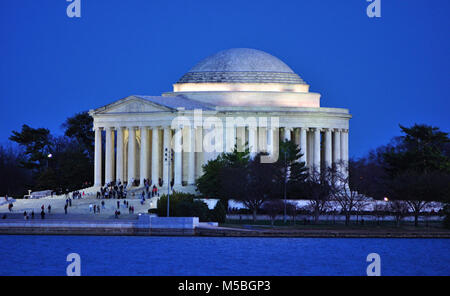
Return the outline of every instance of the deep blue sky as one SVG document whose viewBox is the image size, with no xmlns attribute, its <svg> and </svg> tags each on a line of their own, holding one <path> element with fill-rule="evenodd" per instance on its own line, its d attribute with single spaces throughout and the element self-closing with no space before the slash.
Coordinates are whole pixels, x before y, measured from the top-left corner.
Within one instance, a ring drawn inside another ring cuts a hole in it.
<svg viewBox="0 0 450 296">
<path fill-rule="evenodd" d="M 132 94 L 158 95 L 172 89 L 172 84 L 200 60 L 220 50 L 235 47 L 246 47 L 259 49 L 275 55 L 285 62 L 311 86 L 311 91 L 322 93 L 322 106 L 349 108 L 353 116 L 350 129 L 350 156 L 361 156 L 371 149 L 388 142 L 392 137 L 400 134 L 398 124 L 411 125 L 417 122 L 434 125 L 450 132 L 449 74 L 450 32 L 450 0 L 382 0 L 382 18 L 372 20 L 366 16 L 367 0 L 295 0 L 291 1 L 211 0 L 176 1 L 172 0 L 82 0 L 82 19 L 69 19 L 66 14 L 67 1 L 63 0 L 0 0 L 0 143 L 5 143 L 13 130 L 19 130 L 24 123 L 37 127 L 46 127 L 56 134 L 62 134 L 61 125 L 68 116 L 104 105 Z"/>
</svg>

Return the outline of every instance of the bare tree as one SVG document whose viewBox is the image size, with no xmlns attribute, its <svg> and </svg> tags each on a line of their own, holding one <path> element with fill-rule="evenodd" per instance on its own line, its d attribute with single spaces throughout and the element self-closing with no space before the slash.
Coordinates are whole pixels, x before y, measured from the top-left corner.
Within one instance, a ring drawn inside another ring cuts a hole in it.
<svg viewBox="0 0 450 296">
<path fill-rule="evenodd" d="M 399 227 L 404 217 L 409 214 L 409 208 L 407 202 L 400 200 L 394 200 L 389 202 L 389 210 L 395 215 L 396 219 L 396 223 L 397 227 Z"/>
<path fill-rule="evenodd" d="M 351 213 L 359 207 L 363 203 L 367 203 L 367 198 L 365 195 L 358 192 L 358 178 L 352 178 L 352 176 L 348 174 L 348 166 L 342 163 L 337 163 L 334 167 L 329 169 L 330 173 L 328 174 L 329 178 L 329 183 L 332 188 L 331 192 L 333 200 L 341 207 L 341 211 L 345 214 L 345 223 L 347 226 L 350 222 L 350 217 Z"/>
<path fill-rule="evenodd" d="M 298 214 L 300 210 L 299 206 L 295 203 L 291 202 L 287 202 L 286 206 L 287 212 L 288 215 L 292 217 L 292 221 L 295 226 L 296 223 L 296 217 Z"/>
<path fill-rule="evenodd" d="M 363 199 L 355 205 L 356 215 L 356 221 L 358 224 L 359 220 L 359 217 L 361 213 L 365 211 L 370 202 L 369 197 L 368 199 L 365 195 Z"/>
<path fill-rule="evenodd" d="M 299 212 L 300 212 L 304 215 L 313 217 L 314 215 L 313 211 L 311 209 L 310 205 L 306 205 L 298 208 Z M 308 219 L 304 218 L 305 224 L 307 220 L 309 224 L 309 217 Z"/>
<path fill-rule="evenodd" d="M 330 184 L 330 170 L 325 170 L 319 173 L 317 170 L 313 169 L 309 175 L 308 180 L 304 182 L 303 186 L 305 195 L 309 198 L 309 200 L 307 208 L 313 213 L 314 219 L 314 223 L 318 222 L 319 218 L 326 210 L 330 208 L 330 204 L 331 192 L 333 187 Z"/>
<path fill-rule="evenodd" d="M 380 218 L 384 220 L 384 217 L 386 213 L 389 209 L 388 205 L 376 203 L 375 204 L 372 211 L 373 215 L 375 215 L 377 219 L 377 225 L 380 225 Z"/>
<path fill-rule="evenodd" d="M 279 214 L 283 212 L 284 208 L 284 202 L 278 199 L 272 199 L 274 200 L 265 201 L 263 205 L 262 204 L 262 209 L 268 214 L 271 219 L 271 224 L 273 228 L 274 224 L 276 218 Z"/>
</svg>

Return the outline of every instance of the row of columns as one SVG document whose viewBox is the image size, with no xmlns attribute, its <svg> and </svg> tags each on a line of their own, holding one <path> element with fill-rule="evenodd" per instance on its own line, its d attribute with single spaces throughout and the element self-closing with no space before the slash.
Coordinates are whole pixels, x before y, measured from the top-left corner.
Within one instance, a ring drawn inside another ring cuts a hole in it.
<svg viewBox="0 0 450 296">
<path fill-rule="evenodd" d="M 106 127 L 105 132 L 105 184 L 114 181 L 124 181 L 126 168 L 127 179 L 129 187 L 137 177 L 136 162 L 136 154 L 139 153 L 139 172 L 140 184 L 144 183 L 144 179 L 151 179 L 155 185 L 161 177 L 163 181 L 163 186 L 167 186 L 173 177 L 174 185 L 181 186 L 183 179 L 183 157 L 182 146 L 189 147 L 191 151 L 198 151 L 198 140 L 199 136 L 198 129 L 189 127 L 187 133 L 187 138 L 183 139 L 182 129 L 175 130 L 172 143 L 172 134 L 173 130 L 169 127 L 133 127 L 119 128 Z M 250 152 L 254 154 L 260 151 L 272 152 L 276 132 L 281 129 L 280 139 L 294 141 L 300 148 L 302 154 L 301 161 L 305 162 L 307 166 L 320 170 L 323 154 L 323 166 L 330 167 L 333 163 L 348 162 L 348 130 L 337 129 L 305 128 L 274 128 L 239 127 L 225 130 L 226 136 L 225 147 L 229 152 L 235 144 L 242 145 L 248 140 Z M 196 161 L 196 153 L 190 151 L 187 155 L 187 177 L 186 181 L 188 185 L 193 185 L 197 174 L 202 165 L 212 158 L 210 153 L 204 153 L 201 161 Z M 102 186 L 102 128 L 95 128 L 95 186 Z M 173 150 L 172 148 L 176 149 L 173 155 L 173 175 L 166 161 L 172 161 L 171 155 L 163 155 Z M 140 151 L 136 152 L 136 144 L 137 140 L 136 133 L 139 129 L 140 139 Z M 128 148 L 125 152 L 125 130 L 128 134 Z M 150 139 L 149 134 L 150 129 L 152 133 L 151 140 L 151 162 L 149 157 L 150 151 L 149 143 Z M 163 130 L 162 143 L 160 137 L 161 128 Z M 239 139 L 239 144 L 235 141 Z"/>
<path fill-rule="evenodd" d="M 306 163 L 309 167 L 313 167 L 318 171 L 320 171 L 322 160 L 322 151 L 323 153 L 323 162 L 325 167 L 331 167 L 333 163 L 341 163 L 348 164 L 348 130 L 343 129 L 317 128 L 299 128 L 294 131 L 295 142 L 299 145 L 302 154 L 303 154 L 300 160 Z M 291 135 L 292 129 L 290 128 L 284 128 L 284 140 L 292 141 Z M 308 132 L 311 138 L 310 145 L 310 149 L 308 149 Z"/>
</svg>

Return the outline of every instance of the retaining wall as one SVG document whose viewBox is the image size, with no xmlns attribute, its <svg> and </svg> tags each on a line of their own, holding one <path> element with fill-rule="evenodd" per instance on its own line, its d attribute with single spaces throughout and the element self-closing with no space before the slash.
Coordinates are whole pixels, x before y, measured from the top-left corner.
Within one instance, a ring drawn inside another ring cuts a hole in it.
<svg viewBox="0 0 450 296">
<path fill-rule="evenodd" d="M 195 235 L 195 230 L 199 223 L 198 217 L 151 217 L 148 215 L 140 215 L 137 221 L 122 221 L 118 220 L 102 221 L 72 221 L 44 220 L 4 221 L 0 221 L 0 234 L 7 234 L 16 235 L 25 234 L 48 235 L 153 235 L 176 236 L 184 236 Z"/>
</svg>

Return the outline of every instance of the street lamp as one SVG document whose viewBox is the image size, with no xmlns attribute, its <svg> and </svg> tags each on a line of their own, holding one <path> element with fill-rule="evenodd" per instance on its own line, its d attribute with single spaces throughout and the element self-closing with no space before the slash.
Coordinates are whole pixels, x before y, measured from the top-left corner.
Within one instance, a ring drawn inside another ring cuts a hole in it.
<svg viewBox="0 0 450 296">
<path fill-rule="evenodd" d="M 47 156 L 47 169 L 49 166 L 49 158 L 50 160 L 53 156 L 50 152 Z"/>
<path fill-rule="evenodd" d="M 170 165 L 173 160 L 173 151 L 167 149 L 169 148 L 165 148 L 165 160 L 167 163 L 168 168 L 167 171 L 167 183 L 168 187 L 167 200 L 167 217 L 171 216 L 170 215 L 169 212 L 170 202 L 169 204 L 170 198 Z"/>
</svg>

